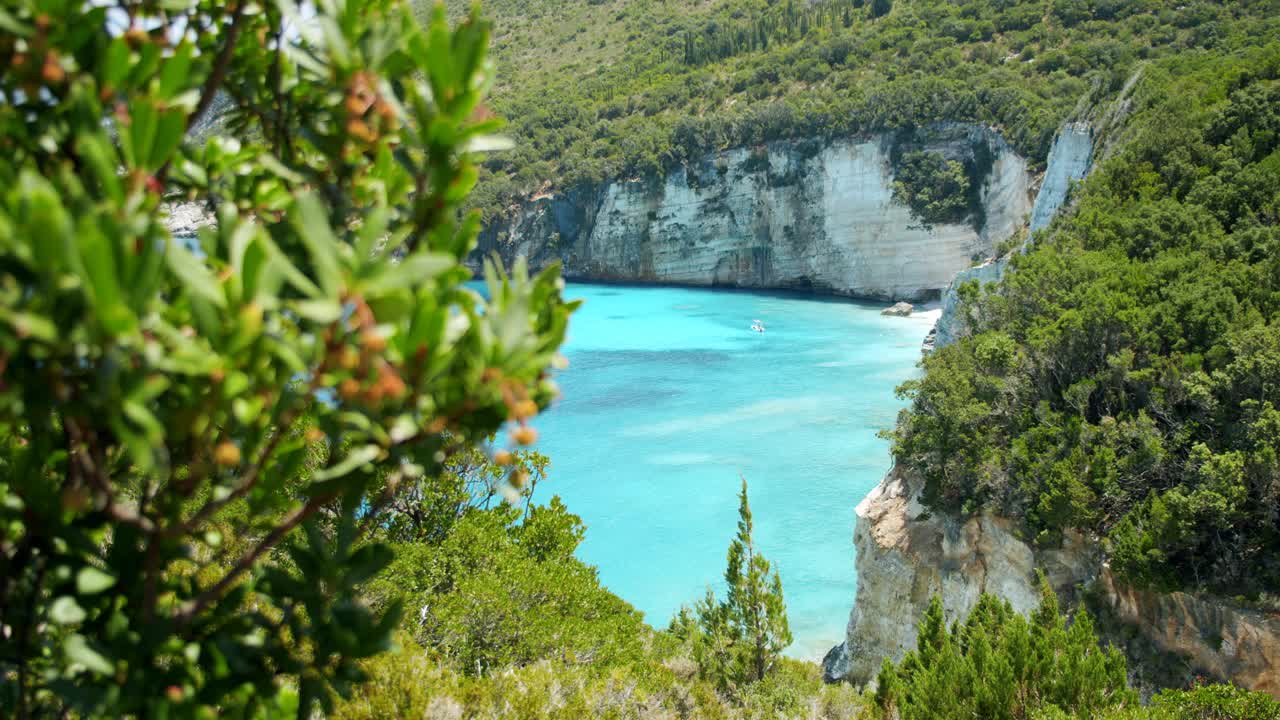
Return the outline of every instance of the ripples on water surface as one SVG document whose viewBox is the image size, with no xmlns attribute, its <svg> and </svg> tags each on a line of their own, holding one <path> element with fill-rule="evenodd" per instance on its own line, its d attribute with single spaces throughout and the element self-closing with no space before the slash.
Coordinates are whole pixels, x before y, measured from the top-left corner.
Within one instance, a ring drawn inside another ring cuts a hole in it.
<svg viewBox="0 0 1280 720">
<path fill-rule="evenodd" d="M 558 376 L 564 398 L 538 419 L 539 449 L 551 458 L 550 482 L 539 488 L 544 501 L 555 492 L 589 525 L 579 556 L 598 567 L 604 584 L 643 611 L 651 624 L 663 628 L 678 607 L 700 596 L 708 583 L 720 590 L 727 546 L 735 530 L 739 473 L 748 478 L 758 546 L 780 567 L 795 641 L 791 654 L 815 659 L 842 637 L 856 587 L 852 538 L 854 506 L 880 479 L 890 463 L 888 445 L 875 432 L 891 426 L 902 403 L 893 396 L 894 386 L 914 375 L 929 320 L 881 317 L 882 306 L 790 296 L 706 290 L 569 284 L 565 296 L 587 300 L 573 318 L 565 352 L 572 365 Z M 749 330 L 752 319 L 763 320 L 768 330 L 763 336 Z"/>
</svg>

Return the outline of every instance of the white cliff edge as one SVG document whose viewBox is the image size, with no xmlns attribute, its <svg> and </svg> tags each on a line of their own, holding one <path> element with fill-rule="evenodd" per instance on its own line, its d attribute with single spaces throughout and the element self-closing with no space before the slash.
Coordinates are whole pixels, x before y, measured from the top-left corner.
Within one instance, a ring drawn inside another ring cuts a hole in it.
<svg viewBox="0 0 1280 720">
<path fill-rule="evenodd" d="M 933 151 L 984 168 L 979 199 L 981 213 L 965 222 L 927 226 L 893 196 L 893 157 L 901 142 L 890 134 L 831 141 L 791 141 L 715 153 L 657 180 L 612 181 L 597 189 L 536 198 L 485 229 L 479 252 L 497 251 L 508 260 L 522 254 L 536 267 L 560 260 L 569 278 L 757 288 L 795 288 L 856 297 L 904 300 L 936 298 L 958 272 L 992 253 L 996 243 L 1023 227 L 1031 210 L 1028 164 L 993 131 L 977 125 L 949 123 L 922 130 L 906 147 Z"/>
</svg>

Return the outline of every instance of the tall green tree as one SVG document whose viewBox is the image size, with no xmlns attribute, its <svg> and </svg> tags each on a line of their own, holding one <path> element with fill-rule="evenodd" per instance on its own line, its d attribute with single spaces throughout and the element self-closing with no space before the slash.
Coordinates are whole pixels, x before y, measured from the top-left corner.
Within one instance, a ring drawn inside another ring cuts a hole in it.
<svg viewBox="0 0 1280 720">
<path fill-rule="evenodd" d="M 897 666 L 886 660 L 880 672 L 875 702 L 884 716 L 908 720 L 965 717 L 1019 720 L 1057 709 L 1072 717 L 1094 717 L 1106 710 L 1135 706 L 1137 697 L 1127 686 L 1126 661 L 1115 648 L 1101 649 L 1088 613 L 1078 612 L 1068 625 L 1052 590 L 1042 581 L 1042 602 L 1028 619 L 1014 612 L 1008 602 L 984 594 L 966 620 L 947 629 L 941 600 L 935 595 L 919 625 L 917 645 Z"/>
<path fill-rule="evenodd" d="M 476 153 L 504 146 L 481 103 L 492 81 L 488 25 L 473 14 L 451 30 L 441 5 L 425 27 L 397 0 L 321 0 L 305 18 L 290 2 L 91 3 L 60 0 L 17 0 L 0 9 L 0 579 L 0 717 L 255 717 L 291 709 L 304 718 L 365 679 L 358 661 L 387 649 L 400 609 L 370 610 L 357 593 L 393 559 L 388 546 L 365 539 L 387 505 L 422 479 L 449 472 L 444 461 L 514 421 L 513 444 L 532 442 L 529 421 L 557 392 L 547 376 L 573 306 L 562 301 L 557 269 L 530 279 L 522 266 L 510 275 L 488 266 L 488 300 L 463 285 L 472 273 L 460 262 L 475 245 L 480 218 L 457 211 L 476 180 Z M 170 195 L 200 197 L 218 210 L 196 238 L 175 238 L 165 226 L 161 200 Z M 191 135 L 217 97 L 228 98 L 227 125 Z"/>
<path fill-rule="evenodd" d="M 764 679 L 774 667 L 781 653 L 792 642 L 779 573 L 754 545 L 752 515 L 748 500 L 747 483 L 743 478 L 739 501 L 738 531 L 728 550 L 725 577 L 727 595 L 724 601 L 717 601 L 711 590 L 695 607 L 698 628 L 695 652 L 701 671 L 724 687 L 735 688 Z"/>
</svg>

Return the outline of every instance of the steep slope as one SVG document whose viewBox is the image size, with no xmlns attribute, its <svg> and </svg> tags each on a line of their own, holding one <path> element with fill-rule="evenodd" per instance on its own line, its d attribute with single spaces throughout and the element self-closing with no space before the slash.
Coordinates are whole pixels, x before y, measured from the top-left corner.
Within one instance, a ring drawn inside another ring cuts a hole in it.
<svg viewBox="0 0 1280 720">
<path fill-rule="evenodd" d="M 913 0 L 868 4 L 860 0 L 772 3 L 761 0 L 716 0 L 694 3 L 649 3 L 638 0 L 495 0 L 497 74 L 493 110 L 510 119 L 515 149 L 486 160 L 474 199 L 487 218 L 482 254 L 525 255 L 538 264 L 560 259 L 577 277 L 764 287 L 806 287 L 845 294 L 894 298 L 935 296 L 958 271 L 986 258 L 1022 224 L 985 223 L 983 218 L 1024 214 L 1025 192 L 1018 192 L 1005 209 L 993 208 L 994 191 L 972 203 L 969 222 L 933 223 L 925 206 L 907 208 L 897 191 L 900 156 L 796 163 L 796 154 L 836 154 L 849 145 L 876 144 L 893 156 L 887 137 L 959 122 L 993 129 L 1035 176 L 1064 122 L 1116 95 L 1136 63 L 1178 52 L 1202 52 L 1277 30 L 1271 0 L 1226 5 L 1200 0 L 1171 9 L 1163 3 L 1012 0 L 998 3 Z M 826 186 L 841 174 L 861 178 L 862 191 Z M 766 156 L 783 166 L 761 174 L 750 167 Z M 797 190 L 777 190 L 778 181 L 801 183 Z M 976 177 L 975 192 L 990 179 L 984 171 Z M 818 219 L 833 208 L 846 214 Z"/>
<path fill-rule="evenodd" d="M 1062 595 L 1084 600 L 1103 616 L 1114 640 L 1142 659 L 1154 682 L 1180 682 L 1202 673 L 1280 696 L 1280 609 L 1275 600 L 1280 589 L 1280 338 L 1280 46 L 1272 44 L 1232 56 L 1214 55 L 1155 63 L 1136 89 L 1124 141 L 1082 186 L 1076 209 L 1052 222 L 1025 255 L 1015 256 L 1001 282 L 971 297 L 970 334 L 927 357 L 924 377 L 903 387 L 913 403 L 895 431 L 896 468 L 857 511 L 859 590 L 845 645 L 827 658 L 829 675 L 865 681 L 880 654 L 897 655 L 927 597 L 940 593 L 950 612 L 966 613 L 978 589 L 994 585 L 1017 605 L 1034 591 L 1033 567 L 1045 567 Z"/>
<path fill-rule="evenodd" d="M 958 271 L 989 255 L 997 243 L 1022 228 L 1030 210 L 1027 162 L 994 133 L 974 125 L 939 124 L 905 136 L 886 134 L 827 143 L 778 141 L 758 150 L 736 149 L 710 155 L 660 179 L 613 182 L 558 195 L 545 194 L 525 204 L 506 221 L 491 223 L 481 240 L 480 254 L 496 251 L 506 256 L 525 255 L 537 266 L 561 260 L 569 277 L 745 287 L 797 288 L 864 297 L 918 299 L 936 296 Z M 972 207 L 962 216 L 934 224 L 923 223 L 895 192 L 894 156 L 922 149 L 973 168 L 977 192 Z"/>
</svg>

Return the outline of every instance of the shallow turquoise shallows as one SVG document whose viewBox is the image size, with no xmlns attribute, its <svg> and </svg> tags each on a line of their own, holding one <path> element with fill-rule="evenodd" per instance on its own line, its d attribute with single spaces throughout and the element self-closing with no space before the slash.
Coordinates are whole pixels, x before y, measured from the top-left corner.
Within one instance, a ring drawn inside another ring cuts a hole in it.
<svg viewBox="0 0 1280 720">
<path fill-rule="evenodd" d="M 892 425 L 902 402 L 894 398 L 893 387 L 914 375 L 928 320 L 881 317 L 881 306 L 787 295 L 689 289 L 569 284 L 565 296 L 587 300 L 573 318 L 565 351 L 571 366 L 558 376 L 564 398 L 535 421 L 541 436 L 537 447 L 552 459 L 549 481 L 538 489 L 543 501 L 557 493 L 589 526 L 579 557 L 598 567 L 603 583 L 644 612 L 649 623 L 662 628 L 678 608 L 703 594 L 708 583 L 720 591 L 727 547 L 735 531 L 739 474 L 748 480 L 758 546 L 780 568 L 794 639 L 791 655 L 814 659 L 842 638 L 856 588 L 852 535 L 855 505 L 880 479 L 890 464 L 888 445 L 875 434 Z M 765 334 L 749 329 L 756 318 L 764 322 Z"/>
</svg>

